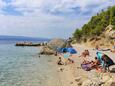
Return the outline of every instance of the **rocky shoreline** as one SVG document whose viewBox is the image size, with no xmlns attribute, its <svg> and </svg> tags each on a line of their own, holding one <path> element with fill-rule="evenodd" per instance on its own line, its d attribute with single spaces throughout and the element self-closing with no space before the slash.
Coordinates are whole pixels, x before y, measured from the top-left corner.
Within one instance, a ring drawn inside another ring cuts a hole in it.
<svg viewBox="0 0 115 86">
<path fill-rule="evenodd" d="M 61 86 L 115 86 L 115 65 L 111 66 L 110 68 L 111 72 L 109 73 L 104 73 L 98 72 L 95 70 L 88 71 L 88 72 L 83 70 L 80 65 L 82 62 L 81 58 L 80 58 L 77 56 L 86 49 L 88 49 L 90 51 L 92 59 L 93 58 L 95 57 L 95 52 L 97 51 L 95 51 L 90 47 L 86 47 L 85 45 L 77 44 L 76 44 L 71 46 L 78 51 L 78 55 L 74 56 L 71 59 L 75 61 L 73 64 L 63 65 L 61 66 L 57 65 L 58 67 L 57 72 L 58 70 L 60 81 L 59 79 L 59 84 L 61 84 Z M 58 53 L 56 52 L 58 48 L 68 47 L 67 43 L 68 42 L 62 39 L 54 39 L 52 40 L 51 41 L 47 43 L 47 45 L 42 46 L 40 53 L 42 55 L 55 55 Z M 108 52 L 103 52 L 105 53 L 111 57 L 115 62 L 115 58 L 113 58 L 115 55 L 115 53 L 113 53 L 106 51 Z M 58 59 L 58 57 L 60 56 L 56 56 L 57 61 Z"/>
<path fill-rule="evenodd" d="M 58 68 L 60 80 L 60 82 L 62 85 L 63 86 L 115 86 L 115 65 L 111 66 L 110 68 L 111 72 L 109 73 L 110 72 L 102 73 L 95 70 L 96 69 L 89 71 L 85 71 L 82 69 L 81 68 L 80 64 L 82 63 L 82 59 L 78 57 L 78 55 L 76 56 L 74 56 L 70 59 L 72 59 L 76 62 L 75 63 L 66 65 L 58 66 L 60 68 Z M 93 48 L 86 47 L 85 45 L 83 45 L 75 44 L 75 45 L 72 46 L 79 52 L 79 53 L 83 51 L 84 49 L 88 49 L 91 53 L 91 57 L 94 58 L 95 54 L 95 51 L 91 49 Z M 105 52 L 103 53 L 105 53 L 110 56 L 111 56 L 114 61 L 115 61 L 115 57 L 114 59 L 115 53 Z M 57 56 L 56 58 L 58 58 Z"/>
</svg>

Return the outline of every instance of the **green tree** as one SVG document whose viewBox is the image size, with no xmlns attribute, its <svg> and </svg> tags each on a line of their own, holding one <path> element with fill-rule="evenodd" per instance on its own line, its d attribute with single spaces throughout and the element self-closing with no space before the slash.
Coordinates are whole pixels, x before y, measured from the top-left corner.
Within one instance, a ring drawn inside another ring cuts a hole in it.
<svg viewBox="0 0 115 86">
<path fill-rule="evenodd" d="M 82 35 L 82 30 L 80 29 L 76 29 L 75 33 L 73 35 L 75 36 L 73 37 L 77 39 L 77 40 L 81 39 Z"/>
<path fill-rule="evenodd" d="M 102 33 L 105 29 L 107 26 L 112 24 L 113 25 L 113 29 L 115 29 L 115 6 L 111 7 L 107 7 L 109 8 L 105 11 L 103 9 L 100 13 L 96 13 L 98 14 L 94 16 L 93 15 L 90 21 L 86 24 L 83 25 L 81 29 L 76 29 L 75 33 L 73 34 L 74 38 L 78 39 L 76 40 L 81 40 L 83 38 L 87 38 L 91 36 L 99 36 L 101 33 L 102 35 Z"/>
</svg>

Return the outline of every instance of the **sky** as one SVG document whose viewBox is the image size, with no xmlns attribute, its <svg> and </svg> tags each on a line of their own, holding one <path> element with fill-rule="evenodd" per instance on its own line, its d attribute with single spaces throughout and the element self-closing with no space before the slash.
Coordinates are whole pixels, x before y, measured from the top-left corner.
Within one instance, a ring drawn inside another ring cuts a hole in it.
<svg viewBox="0 0 115 86">
<path fill-rule="evenodd" d="M 73 36 L 72 35 L 76 29 L 77 28 L 79 28 L 83 26 L 83 24 L 87 23 L 92 16 L 99 12 L 103 9 L 105 9 L 109 6 L 111 6 L 115 5 L 115 0 L 0 0 L 0 35 L 6 35 L 25 36 L 34 37 L 53 38 L 67 38 L 71 36 Z"/>
</svg>

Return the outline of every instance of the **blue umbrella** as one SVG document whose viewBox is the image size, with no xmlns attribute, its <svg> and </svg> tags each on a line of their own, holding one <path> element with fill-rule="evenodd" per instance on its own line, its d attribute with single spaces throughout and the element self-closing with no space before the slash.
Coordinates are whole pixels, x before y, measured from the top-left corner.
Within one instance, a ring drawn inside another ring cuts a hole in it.
<svg viewBox="0 0 115 86">
<path fill-rule="evenodd" d="M 78 52 L 73 48 L 67 48 L 67 52 L 69 52 L 71 54 L 76 54 Z"/>
<path fill-rule="evenodd" d="M 58 52 L 62 53 L 65 52 L 69 52 L 71 54 L 76 54 L 78 52 L 73 48 L 62 48 L 58 49 Z"/>
<path fill-rule="evenodd" d="M 68 52 L 67 48 L 60 48 L 56 50 L 61 53 L 66 52 Z"/>
</svg>

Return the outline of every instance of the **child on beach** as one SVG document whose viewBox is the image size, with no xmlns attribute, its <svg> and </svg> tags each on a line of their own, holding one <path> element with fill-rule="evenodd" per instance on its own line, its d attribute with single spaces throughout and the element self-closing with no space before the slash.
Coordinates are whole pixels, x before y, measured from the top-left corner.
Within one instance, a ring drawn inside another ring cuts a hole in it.
<svg viewBox="0 0 115 86">
<path fill-rule="evenodd" d="M 64 62 L 66 66 L 68 63 L 73 63 L 75 62 L 71 59 L 70 58 L 71 54 L 65 51 L 64 50 L 63 55 L 65 62 Z"/>
<path fill-rule="evenodd" d="M 98 59 L 96 58 L 98 57 L 95 57 L 94 64 L 96 66 L 100 65 L 100 63 Z"/>
<path fill-rule="evenodd" d="M 94 69 L 95 68 L 98 72 L 102 72 L 102 66 L 101 68 L 100 63 L 97 57 L 96 56 L 93 64 L 92 63 Z"/>
<path fill-rule="evenodd" d="M 64 65 L 64 62 L 63 64 L 62 60 L 60 56 L 57 62 L 58 65 Z"/>
</svg>

